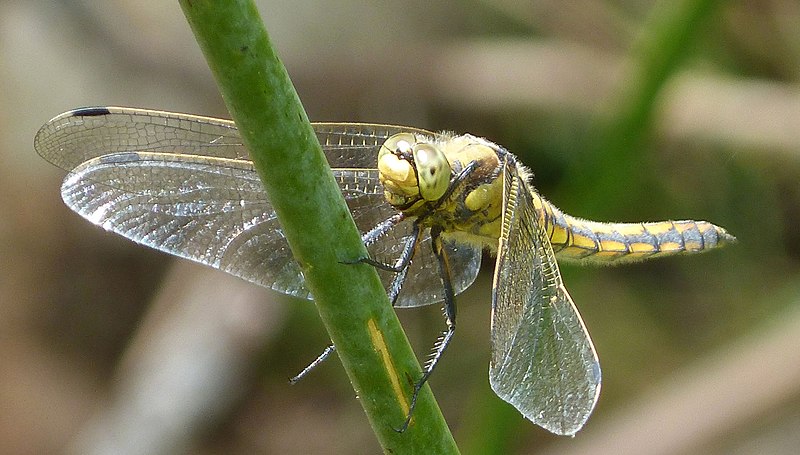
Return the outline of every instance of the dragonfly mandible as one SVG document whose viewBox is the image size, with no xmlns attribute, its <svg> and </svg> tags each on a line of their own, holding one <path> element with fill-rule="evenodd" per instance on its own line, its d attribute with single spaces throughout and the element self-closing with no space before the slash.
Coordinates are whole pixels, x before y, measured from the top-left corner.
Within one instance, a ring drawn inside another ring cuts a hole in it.
<svg viewBox="0 0 800 455">
<path fill-rule="evenodd" d="M 638 223 L 601 223 L 575 218 L 559 210 L 533 190 L 529 171 L 505 148 L 477 136 L 436 133 L 417 128 L 365 123 L 318 123 L 312 124 L 370 254 L 364 261 L 375 265 L 395 307 L 413 307 L 443 302 L 448 326 L 416 385 L 412 401 L 445 350 L 455 330 L 455 296 L 472 284 L 478 272 L 483 248 L 497 255 L 492 295 L 490 385 L 498 396 L 518 409 L 528 419 L 554 433 L 571 436 L 583 427 L 599 397 L 601 374 L 597 355 L 585 326 L 562 281 L 556 258 L 581 263 L 619 263 L 677 254 L 700 252 L 735 241 L 724 229 L 704 221 L 673 221 Z M 66 205 L 93 223 L 144 245 L 225 271 L 248 281 L 293 296 L 311 299 L 262 185 L 232 120 L 133 108 L 99 107 L 76 109 L 53 118 L 38 131 L 33 146 L 44 159 L 69 172 L 60 189 Z"/>
</svg>

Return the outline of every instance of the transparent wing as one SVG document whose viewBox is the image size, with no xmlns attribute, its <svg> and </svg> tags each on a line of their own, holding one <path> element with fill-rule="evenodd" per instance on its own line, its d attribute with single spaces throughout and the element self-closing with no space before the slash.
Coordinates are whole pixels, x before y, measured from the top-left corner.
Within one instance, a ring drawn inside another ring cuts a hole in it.
<svg viewBox="0 0 800 455">
<path fill-rule="evenodd" d="M 62 186 L 62 197 L 71 208 L 92 222 L 142 244 L 220 269 L 250 281 L 290 295 L 310 298 L 261 183 L 231 121 L 148 110 L 120 108 L 90 108 L 65 113 L 48 122 L 36 136 L 35 147 L 42 157 L 71 172 Z M 385 202 L 374 165 L 379 147 L 387 137 L 398 131 L 427 131 L 382 125 L 358 124 L 314 124 L 315 129 L 330 162 L 346 167 L 335 169 L 334 173 L 360 229 L 363 233 L 396 212 Z M 399 306 L 418 306 L 441 300 L 441 286 L 427 239 L 409 273 L 409 283 L 401 294 Z M 411 233 L 409 223 L 403 223 L 370 246 L 370 254 L 389 262 L 400 253 L 400 240 Z M 450 247 L 460 266 L 455 277 L 461 291 L 472 283 L 479 267 L 480 251 Z M 391 283 L 392 275 L 381 271 L 384 283 Z"/>
<path fill-rule="evenodd" d="M 518 175 L 513 157 L 508 156 L 505 167 L 503 224 L 494 278 L 491 337 L 490 383 L 497 395 L 514 406 L 528 419 L 554 433 L 571 436 L 584 425 L 595 405 L 599 394 L 601 377 L 598 359 L 587 331 L 562 281 L 552 248 L 535 212 L 528 184 Z"/>
<path fill-rule="evenodd" d="M 35 150 L 46 160 L 67 171 L 71 171 L 81 163 L 100 156 L 120 152 L 141 151 L 192 155 L 243 160 L 250 159 L 234 123 L 228 120 L 186 114 L 144 109 L 116 107 L 92 107 L 72 110 L 53 118 L 40 129 L 34 140 Z M 331 167 L 376 168 L 378 149 L 388 137 L 396 133 L 405 131 L 434 136 L 432 132 L 417 128 L 365 123 L 315 123 L 313 126 Z"/>
</svg>

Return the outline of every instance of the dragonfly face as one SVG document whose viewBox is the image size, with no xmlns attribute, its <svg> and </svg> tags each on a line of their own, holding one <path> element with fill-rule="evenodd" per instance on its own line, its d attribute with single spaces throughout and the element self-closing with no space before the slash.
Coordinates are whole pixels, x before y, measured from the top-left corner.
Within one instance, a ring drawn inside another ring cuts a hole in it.
<svg viewBox="0 0 800 455">
<path fill-rule="evenodd" d="M 379 272 L 395 306 L 408 307 L 444 302 L 449 327 L 415 388 L 415 394 L 431 373 L 455 330 L 455 296 L 469 286 L 477 276 L 483 247 L 496 253 L 492 305 L 490 384 L 496 393 L 535 423 L 555 433 L 570 435 L 581 429 L 596 404 L 600 388 L 600 367 L 590 337 L 561 279 L 555 255 L 578 262 L 619 262 L 706 250 L 735 240 L 723 229 L 703 221 L 614 224 L 591 222 L 566 215 L 540 196 L 531 185 L 528 171 L 505 148 L 471 135 L 453 136 L 413 128 L 374 124 L 318 123 L 313 126 L 370 254 L 369 262 L 381 266 Z M 59 115 L 40 128 L 33 145 L 44 159 L 70 172 L 60 190 L 68 206 L 93 223 L 145 245 L 231 273 L 251 282 L 297 297 L 311 298 L 262 186 L 232 121 L 141 109 L 103 107 L 80 109 Z"/>
<path fill-rule="evenodd" d="M 410 133 L 399 133 L 388 138 L 381 147 L 378 156 L 378 168 L 381 184 L 385 187 L 384 196 L 389 203 L 396 207 L 404 207 L 407 211 L 416 203 L 422 201 L 435 201 L 441 198 L 449 187 L 451 172 L 450 166 L 444 154 L 435 146 L 422 141 L 423 137 L 417 137 Z"/>
</svg>

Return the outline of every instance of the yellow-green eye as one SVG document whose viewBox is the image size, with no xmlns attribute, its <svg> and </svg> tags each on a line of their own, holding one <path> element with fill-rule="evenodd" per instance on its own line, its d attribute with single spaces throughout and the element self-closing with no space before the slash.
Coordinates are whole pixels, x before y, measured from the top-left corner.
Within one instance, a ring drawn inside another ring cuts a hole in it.
<svg viewBox="0 0 800 455">
<path fill-rule="evenodd" d="M 416 168 L 418 181 L 419 191 L 422 198 L 428 201 L 433 201 L 437 200 L 443 196 L 449 186 L 451 175 L 451 169 L 448 161 L 444 154 L 437 148 L 430 144 L 416 144 L 413 148 L 414 161 Z"/>
<path fill-rule="evenodd" d="M 391 136 L 384 142 L 379 151 L 378 158 L 379 161 L 385 155 L 390 153 L 393 154 L 399 151 L 402 152 L 411 152 L 412 148 L 416 142 L 416 136 L 412 133 L 399 133 Z"/>
</svg>

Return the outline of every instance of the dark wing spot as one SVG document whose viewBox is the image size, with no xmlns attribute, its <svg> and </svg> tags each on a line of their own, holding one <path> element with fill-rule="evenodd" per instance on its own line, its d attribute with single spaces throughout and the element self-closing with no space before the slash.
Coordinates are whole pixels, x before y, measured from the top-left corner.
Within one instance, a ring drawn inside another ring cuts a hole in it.
<svg viewBox="0 0 800 455">
<path fill-rule="evenodd" d="M 71 115 L 78 117 L 82 117 L 101 116 L 110 114 L 109 109 L 105 107 L 85 107 L 81 108 L 78 108 L 71 111 Z"/>
</svg>

